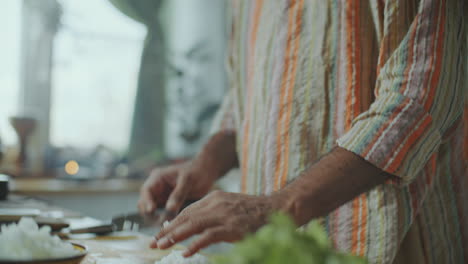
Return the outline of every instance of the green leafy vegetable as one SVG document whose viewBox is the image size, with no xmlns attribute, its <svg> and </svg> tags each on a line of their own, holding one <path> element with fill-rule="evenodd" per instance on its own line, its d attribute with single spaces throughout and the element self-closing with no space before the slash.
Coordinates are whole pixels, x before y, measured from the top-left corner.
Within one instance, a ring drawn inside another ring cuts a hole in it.
<svg viewBox="0 0 468 264">
<path fill-rule="evenodd" d="M 272 216 L 269 224 L 263 227 L 256 233 L 248 236 L 243 240 L 235 244 L 234 248 L 229 253 L 214 257 L 214 264 L 283 264 L 287 263 L 302 264 L 363 264 L 367 263 L 364 259 L 337 252 L 333 249 L 326 233 L 322 226 L 316 222 L 310 223 L 306 229 L 302 231 L 298 231 L 296 226 L 292 220 L 287 216 L 283 214 L 276 214 Z"/>
</svg>

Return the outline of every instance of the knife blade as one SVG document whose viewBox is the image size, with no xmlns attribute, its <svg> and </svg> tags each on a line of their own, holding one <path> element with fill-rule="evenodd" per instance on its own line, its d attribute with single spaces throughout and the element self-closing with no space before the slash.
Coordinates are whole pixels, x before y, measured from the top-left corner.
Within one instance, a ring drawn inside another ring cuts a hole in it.
<svg viewBox="0 0 468 264">
<path fill-rule="evenodd" d="M 113 216 L 111 223 L 115 226 L 116 231 L 133 230 L 138 230 L 139 228 L 154 227 L 160 227 L 166 220 L 170 220 L 174 218 L 173 214 L 170 213 L 163 209 L 158 209 L 151 215 L 141 215 L 137 212 L 133 212 L 125 214 Z"/>
<path fill-rule="evenodd" d="M 124 214 L 117 215 L 113 217 L 111 223 L 116 227 L 116 231 L 129 230 L 134 230 L 139 228 L 154 227 L 161 227 L 165 221 L 170 221 L 178 215 L 163 208 L 157 208 L 152 214 L 142 215 L 138 212 L 132 212 Z M 190 200 L 185 202 L 181 209 L 183 209 L 187 207 L 198 200 Z M 138 228 L 135 228 L 135 223 L 136 225 Z"/>
</svg>

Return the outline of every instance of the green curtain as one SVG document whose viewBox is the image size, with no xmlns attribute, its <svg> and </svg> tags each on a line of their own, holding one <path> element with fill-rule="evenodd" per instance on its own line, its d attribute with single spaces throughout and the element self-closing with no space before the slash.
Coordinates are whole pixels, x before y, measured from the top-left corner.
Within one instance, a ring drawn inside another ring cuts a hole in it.
<svg viewBox="0 0 468 264">
<path fill-rule="evenodd" d="M 164 151 L 164 126 L 165 104 L 165 83 L 164 79 L 165 61 L 165 48 L 162 30 L 158 15 L 162 0 L 109 0 L 116 8 L 129 17 L 145 25 L 147 29 L 147 33 L 142 53 L 133 118 L 128 157 L 130 161 L 153 159 L 162 159 Z"/>
</svg>

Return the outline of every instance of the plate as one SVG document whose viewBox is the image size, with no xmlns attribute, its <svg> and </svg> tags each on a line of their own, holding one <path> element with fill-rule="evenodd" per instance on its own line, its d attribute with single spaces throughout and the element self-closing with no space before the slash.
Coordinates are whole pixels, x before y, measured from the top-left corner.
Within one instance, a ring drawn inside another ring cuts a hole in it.
<svg viewBox="0 0 468 264">
<path fill-rule="evenodd" d="M 87 250 L 85 246 L 79 244 L 73 243 L 72 244 L 76 250 L 77 249 L 80 253 L 80 254 L 69 257 L 52 259 L 34 260 L 30 261 L 4 260 L 0 260 L 0 264 L 79 264 L 83 260 L 87 253 Z"/>
</svg>

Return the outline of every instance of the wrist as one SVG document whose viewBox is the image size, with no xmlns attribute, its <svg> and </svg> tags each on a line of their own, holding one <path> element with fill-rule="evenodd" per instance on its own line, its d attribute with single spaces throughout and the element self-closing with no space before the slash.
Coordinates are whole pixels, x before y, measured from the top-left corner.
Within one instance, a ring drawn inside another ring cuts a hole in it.
<svg viewBox="0 0 468 264">
<path fill-rule="evenodd" d="M 274 193 L 269 196 L 270 202 L 274 212 L 279 212 L 284 213 L 288 215 L 299 225 L 303 224 L 300 218 L 301 217 L 299 213 L 300 211 L 300 199 L 295 195 L 288 190 L 284 189 Z"/>
<path fill-rule="evenodd" d="M 204 172 L 209 171 L 214 178 L 214 180 L 218 179 L 234 167 L 238 166 L 238 162 L 236 148 L 236 135 L 234 131 L 221 131 L 212 136 L 209 140 L 204 146 L 198 155 L 194 159 L 198 166 L 204 170 Z"/>
</svg>

